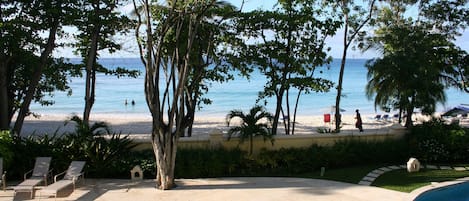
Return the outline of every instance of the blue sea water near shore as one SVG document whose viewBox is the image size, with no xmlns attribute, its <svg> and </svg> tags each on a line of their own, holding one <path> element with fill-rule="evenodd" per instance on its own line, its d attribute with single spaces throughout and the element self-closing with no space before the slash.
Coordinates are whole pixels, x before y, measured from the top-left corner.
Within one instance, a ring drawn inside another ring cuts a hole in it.
<svg viewBox="0 0 469 201">
<path fill-rule="evenodd" d="M 145 101 L 144 90 L 144 67 L 139 58 L 106 58 L 98 60 L 102 65 L 110 68 L 123 67 L 133 70 L 139 70 L 142 74 L 137 78 L 108 76 L 103 74 L 97 74 L 96 100 L 92 110 L 92 114 L 145 115 L 149 115 L 149 111 Z M 201 116 L 215 116 L 224 117 L 230 110 L 239 109 L 246 111 L 254 105 L 259 91 L 263 89 L 265 78 L 259 73 L 253 73 L 250 80 L 240 77 L 226 83 L 212 83 L 206 96 L 214 102 L 210 105 L 205 105 L 196 115 Z M 365 93 L 365 88 L 367 81 L 367 70 L 365 66 L 367 59 L 348 59 L 345 70 L 341 108 L 345 110 L 344 114 L 353 115 L 356 108 L 365 114 L 384 113 L 380 110 L 375 111 L 373 100 L 368 100 Z M 54 105 L 45 107 L 35 104 L 31 104 L 31 111 L 38 114 L 51 115 L 61 115 L 82 114 L 84 105 L 84 78 L 72 78 L 70 85 L 73 91 L 71 97 L 62 92 L 56 92 L 52 98 L 48 97 L 54 101 Z M 301 95 L 298 111 L 299 116 L 318 115 L 331 112 L 331 106 L 334 105 L 337 92 L 333 87 L 330 92 L 305 94 Z M 460 104 L 469 103 L 469 94 L 453 89 L 446 90 L 447 98 L 446 105 L 439 105 L 437 111 L 442 112 Z M 321 77 L 325 78 L 337 83 L 340 65 L 340 59 L 334 59 L 329 68 L 322 67 L 315 72 L 322 71 Z M 272 98 L 267 106 L 268 111 L 274 112 L 275 103 Z M 74 63 L 78 63 L 80 59 L 70 59 Z M 130 104 L 132 100 L 136 101 L 134 105 Z M 126 99 L 129 104 L 124 105 Z"/>
</svg>

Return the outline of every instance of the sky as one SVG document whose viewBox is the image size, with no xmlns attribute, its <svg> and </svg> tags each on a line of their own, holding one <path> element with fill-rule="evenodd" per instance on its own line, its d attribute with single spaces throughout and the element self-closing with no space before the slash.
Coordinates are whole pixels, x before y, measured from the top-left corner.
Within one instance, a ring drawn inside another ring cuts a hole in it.
<svg viewBox="0 0 469 201">
<path fill-rule="evenodd" d="M 139 57 L 138 49 L 135 44 L 135 39 L 133 34 L 129 34 L 128 36 L 122 36 L 115 39 L 120 42 L 122 46 L 122 50 L 115 52 L 117 53 L 110 54 L 106 51 L 100 52 L 100 58 L 118 58 Z M 244 4 L 242 4 L 242 0 L 225 0 L 228 2 L 239 8 L 243 6 L 242 11 L 249 11 L 257 9 L 267 10 L 272 9 L 276 1 L 270 0 L 244 0 Z M 337 31 L 336 35 L 327 39 L 326 42 L 327 46 L 331 48 L 329 55 L 335 58 L 341 58 L 343 50 L 343 28 Z M 347 54 L 347 58 L 364 58 L 368 59 L 372 58 L 379 57 L 379 53 L 373 50 L 369 50 L 365 52 L 361 52 L 360 50 L 354 50 L 349 47 Z M 466 30 L 461 37 L 457 37 L 456 43 L 458 46 L 467 51 L 469 51 L 469 30 Z M 55 57 L 63 57 L 70 58 L 79 57 L 72 52 L 72 49 L 68 48 L 58 48 L 53 53 Z M 128 6 L 128 8 L 133 8 L 133 6 Z"/>
</svg>

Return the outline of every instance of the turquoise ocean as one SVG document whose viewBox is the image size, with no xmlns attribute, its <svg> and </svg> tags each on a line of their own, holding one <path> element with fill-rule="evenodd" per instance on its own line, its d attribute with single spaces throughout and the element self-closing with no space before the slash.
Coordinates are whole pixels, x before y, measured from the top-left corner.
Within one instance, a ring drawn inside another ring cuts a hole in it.
<svg viewBox="0 0 469 201">
<path fill-rule="evenodd" d="M 149 111 L 144 98 L 144 67 L 139 58 L 104 58 L 99 60 L 100 64 L 109 68 L 124 67 L 128 69 L 141 71 L 141 75 L 137 78 L 119 77 L 97 74 L 96 99 L 91 114 L 110 115 L 149 115 Z M 257 95 L 263 88 L 266 79 L 259 73 L 252 73 L 250 80 L 237 76 L 235 80 L 224 83 L 211 83 L 207 97 L 214 101 L 209 105 L 205 105 L 196 114 L 197 116 L 224 117 L 230 110 L 239 109 L 246 111 L 256 104 Z M 375 110 L 374 103 L 366 97 L 365 88 L 367 81 L 367 70 L 365 66 L 367 59 L 347 59 L 344 77 L 343 94 L 340 107 L 344 110 L 343 114 L 353 115 L 356 108 L 364 114 L 383 114 L 379 109 Z M 70 85 L 72 89 L 72 95 L 68 96 L 63 92 L 55 92 L 53 97 L 46 97 L 56 103 L 51 106 L 42 106 L 38 104 L 32 104 L 30 110 L 35 113 L 45 115 L 61 115 L 68 116 L 72 114 L 82 114 L 84 105 L 84 78 L 72 78 Z M 297 112 L 299 116 L 318 115 L 331 112 L 331 106 L 334 105 L 337 92 L 335 88 L 326 93 L 320 93 L 302 94 Z M 469 103 L 469 94 L 453 89 L 447 89 L 447 102 L 443 105 L 438 105 L 437 112 L 442 112 L 458 105 Z M 334 59 L 330 65 L 316 70 L 319 77 L 325 78 L 337 83 L 340 65 L 340 59 Z M 275 102 L 270 98 L 266 107 L 270 112 L 274 112 Z M 80 59 L 71 59 L 71 63 L 78 63 Z M 135 105 L 130 104 L 131 100 L 135 100 Z M 296 97 L 296 93 L 292 93 L 291 97 Z M 124 104 L 125 100 L 129 102 L 128 106 Z"/>
</svg>

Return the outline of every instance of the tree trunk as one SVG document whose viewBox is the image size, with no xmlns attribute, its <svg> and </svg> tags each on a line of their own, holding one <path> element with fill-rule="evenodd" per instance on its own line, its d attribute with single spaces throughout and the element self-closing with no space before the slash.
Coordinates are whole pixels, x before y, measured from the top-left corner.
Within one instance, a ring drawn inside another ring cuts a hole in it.
<svg viewBox="0 0 469 201">
<path fill-rule="evenodd" d="M 415 97 L 411 97 L 410 103 L 409 104 L 406 109 L 406 120 L 405 127 L 407 128 L 411 128 L 413 125 L 412 118 L 414 107 L 414 101 Z"/>
<path fill-rule="evenodd" d="M 24 122 L 24 120 L 28 113 L 30 104 L 36 92 L 36 89 L 42 76 L 42 73 L 47 64 L 47 60 L 55 47 L 56 32 L 57 32 L 59 26 L 59 22 L 55 22 L 49 30 L 49 36 L 44 50 L 41 55 L 40 60 L 40 64 L 35 70 L 30 82 L 28 89 L 25 96 L 20 108 L 13 130 L 14 133 L 19 136 Z"/>
<path fill-rule="evenodd" d="M 285 122 L 285 118 L 286 120 L 285 134 L 288 135 L 290 135 L 291 120 L 289 100 L 289 89 L 287 89 L 285 93 L 286 95 L 286 105 L 285 103 L 287 112 L 286 118 L 285 117 L 284 115 L 284 120 Z"/>
<path fill-rule="evenodd" d="M 272 134 L 275 135 L 277 134 L 278 122 L 279 122 L 280 110 L 282 106 L 283 92 L 284 90 L 282 88 L 279 90 L 279 94 L 276 95 L 276 110 L 274 116 L 272 128 Z"/>
<path fill-rule="evenodd" d="M 91 44 L 87 57 L 86 64 L 85 97 L 84 96 L 85 101 L 85 105 L 83 115 L 83 122 L 87 125 L 89 125 L 89 119 L 91 111 L 92 108 L 95 100 L 95 90 L 96 78 L 95 74 L 96 74 L 94 65 L 95 66 L 97 54 L 97 50 L 99 34 L 100 26 L 98 25 L 97 24 L 92 34 Z"/>
<path fill-rule="evenodd" d="M 8 87 L 8 81 L 7 70 L 8 64 L 7 66 L 7 61 L 3 60 L 5 58 L 2 58 L 0 69 L 0 121 L 0 130 L 9 130 L 10 128 L 10 121 L 11 121 L 9 117 L 9 108 Z"/>
<path fill-rule="evenodd" d="M 296 116 L 299 103 L 299 101 L 301 94 L 303 90 L 304 89 L 300 89 L 298 92 L 295 103 L 293 118 L 292 133 L 293 136 L 295 132 L 296 120 Z"/>
<path fill-rule="evenodd" d="M 250 142 L 249 154 L 252 156 L 253 152 L 253 134 L 252 134 L 249 136 L 250 140 L 249 138 Z"/>
<path fill-rule="evenodd" d="M 342 93 L 343 78 L 345 66 L 346 61 L 347 51 L 349 44 L 347 40 L 348 32 L 348 14 L 346 14 L 345 17 L 345 24 L 343 42 L 344 47 L 341 62 L 340 70 L 339 75 L 339 79 L 337 88 L 337 92 L 335 108 L 335 127 L 336 133 L 340 131 L 341 118 L 340 109 L 340 104 Z"/>
<path fill-rule="evenodd" d="M 167 129 L 161 130 L 154 129 L 152 139 L 153 148 L 155 156 L 156 162 L 157 171 L 156 184 L 158 189 L 163 190 L 167 190 L 172 188 L 175 186 L 174 179 L 174 168 L 176 156 L 177 142 L 176 138 L 174 133 L 169 133 Z M 154 128 L 158 125 L 153 125 Z M 167 137 L 171 135 L 173 137 Z"/>
<path fill-rule="evenodd" d="M 407 115 L 406 113 L 406 118 L 405 127 L 407 128 L 411 128 L 413 125 L 412 119 L 413 111 L 413 107 L 408 107 L 406 111 Z"/>
</svg>

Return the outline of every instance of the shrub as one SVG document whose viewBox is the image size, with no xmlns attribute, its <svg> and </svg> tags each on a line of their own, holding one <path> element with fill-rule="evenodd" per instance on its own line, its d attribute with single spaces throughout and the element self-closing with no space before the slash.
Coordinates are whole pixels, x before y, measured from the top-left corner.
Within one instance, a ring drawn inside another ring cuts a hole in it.
<svg viewBox="0 0 469 201">
<path fill-rule="evenodd" d="M 56 133 L 49 135 L 45 134 L 41 136 L 32 135 L 27 137 L 17 137 L 13 139 L 13 153 L 14 151 L 13 161 L 15 161 L 15 169 L 9 169 L 9 175 L 13 178 L 21 178 L 23 173 L 31 169 L 34 165 L 35 158 L 41 156 L 51 156 L 53 159 L 51 163 L 51 168 L 57 173 L 66 170 L 72 160 L 83 160 L 88 162 L 85 168 L 86 176 L 97 177 L 106 177 L 121 178 L 130 176 L 129 171 L 133 165 L 127 162 L 131 156 L 131 150 L 134 146 L 128 136 L 122 136 L 119 134 L 111 132 L 105 123 L 96 123 L 91 126 L 86 125 L 77 117 L 73 117 L 72 121 L 76 122 L 76 128 L 74 132 L 68 133 L 59 137 Z"/>
<path fill-rule="evenodd" d="M 7 167 L 12 163 L 14 155 L 13 149 L 12 144 L 13 146 L 13 139 L 11 136 L 9 131 L 7 130 L 3 130 L 5 131 L 0 131 L 0 157 L 2 157 L 4 162 L 4 166 Z"/>
<path fill-rule="evenodd" d="M 434 119 L 419 125 L 414 126 L 407 138 L 409 147 L 412 155 L 424 162 L 450 163 L 469 162 L 469 136 L 467 128 L 463 128 L 456 124 L 445 124 L 445 122 L 440 119 Z"/>
<path fill-rule="evenodd" d="M 238 149 L 227 150 L 220 148 L 215 149 L 179 149 L 177 153 L 176 162 L 175 176 L 179 178 L 213 177 L 230 176 L 239 175 L 240 170 L 243 168 L 243 165 L 246 160 L 244 157 L 245 153 Z"/>
</svg>

